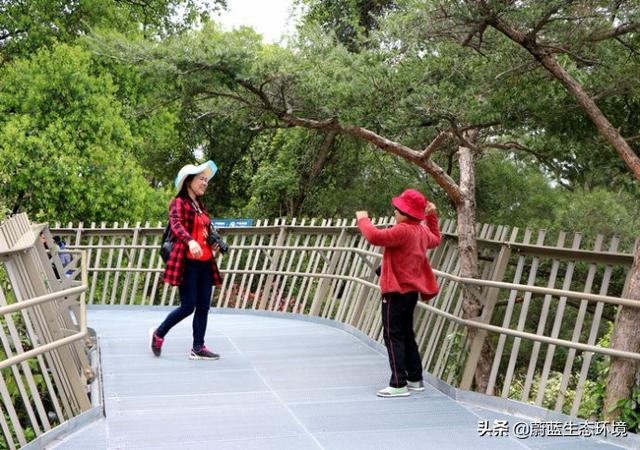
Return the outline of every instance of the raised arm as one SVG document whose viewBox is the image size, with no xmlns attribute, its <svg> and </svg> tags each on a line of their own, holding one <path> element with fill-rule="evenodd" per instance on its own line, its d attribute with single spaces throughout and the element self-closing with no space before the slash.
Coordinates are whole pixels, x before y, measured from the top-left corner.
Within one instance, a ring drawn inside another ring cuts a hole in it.
<svg viewBox="0 0 640 450">
<path fill-rule="evenodd" d="M 441 236 L 439 228 L 439 220 L 437 215 L 434 210 L 426 216 L 425 221 L 426 228 L 428 229 L 429 240 L 428 243 L 428 248 L 436 247 L 440 244 L 441 240 Z"/>
<path fill-rule="evenodd" d="M 372 244 L 377 246 L 390 247 L 396 246 L 402 244 L 406 238 L 406 231 L 400 227 L 395 226 L 388 229 L 378 229 L 373 225 L 368 217 L 364 217 L 359 219 L 358 220 L 358 226 L 367 241 Z"/>
</svg>

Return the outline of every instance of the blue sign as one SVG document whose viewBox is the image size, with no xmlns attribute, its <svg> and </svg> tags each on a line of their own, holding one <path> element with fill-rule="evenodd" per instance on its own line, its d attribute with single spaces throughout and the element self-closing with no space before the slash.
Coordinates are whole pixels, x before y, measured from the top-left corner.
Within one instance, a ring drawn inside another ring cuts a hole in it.
<svg viewBox="0 0 640 450">
<path fill-rule="evenodd" d="M 250 227 L 253 226 L 253 219 L 212 219 L 213 225 L 218 228 L 246 227 Z"/>
</svg>

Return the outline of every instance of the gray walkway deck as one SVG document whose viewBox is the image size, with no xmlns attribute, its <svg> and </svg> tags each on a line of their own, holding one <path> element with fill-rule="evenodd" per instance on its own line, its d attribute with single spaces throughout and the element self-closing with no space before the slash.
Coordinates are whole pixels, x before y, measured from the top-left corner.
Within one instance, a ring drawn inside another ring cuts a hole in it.
<svg viewBox="0 0 640 450">
<path fill-rule="evenodd" d="M 380 399 L 374 393 L 389 380 L 386 356 L 354 335 L 337 328 L 316 323 L 290 319 L 236 314 L 210 314 L 206 345 L 223 356 L 219 361 L 192 361 L 187 358 L 191 332 L 189 319 L 178 325 L 167 337 L 161 358 L 154 358 L 148 347 L 148 330 L 163 319 L 168 309 L 141 309 L 89 310 L 89 323 L 97 332 L 100 342 L 106 416 L 48 447 L 58 449 L 330 449 L 560 449 L 621 448 L 594 438 L 566 437 L 539 437 L 520 440 L 513 437 L 480 436 L 477 430 L 479 420 L 507 419 L 510 425 L 526 420 L 453 400 L 429 385 L 424 393 L 414 393 L 408 398 Z"/>
</svg>

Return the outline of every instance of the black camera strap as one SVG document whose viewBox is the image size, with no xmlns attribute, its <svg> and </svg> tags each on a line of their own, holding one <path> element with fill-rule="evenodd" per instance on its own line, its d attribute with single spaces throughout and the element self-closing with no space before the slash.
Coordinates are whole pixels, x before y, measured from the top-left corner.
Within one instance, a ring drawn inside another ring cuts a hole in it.
<svg viewBox="0 0 640 450">
<path fill-rule="evenodd" d="M 202 215 L 203 213 L 202 209 L 199 206 L 195 201 L 191 200 L 191 203 L 194 208 L 196 211 L 198 215 Z"/>
</svg>

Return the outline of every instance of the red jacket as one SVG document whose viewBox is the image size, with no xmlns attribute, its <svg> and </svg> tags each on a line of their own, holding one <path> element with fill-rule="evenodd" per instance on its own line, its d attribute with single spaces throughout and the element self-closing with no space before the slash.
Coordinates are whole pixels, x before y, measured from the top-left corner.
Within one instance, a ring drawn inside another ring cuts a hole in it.
<svg viewBox="0 0 640 450">
<path fill-rule="evenodd" d="M 172 200 L 169 206 L 169 221 L 175 241 L 170 255 L 167 261 L 164 277 L 164 282 L 175 286 L 182 285 L 188 249 L 188 242 L 193 239 L 188 231 L 193 229 L 196 211 L 190 200 L 177 197 Z M 221 285 L 222 279 L 220 273 L 214 258 L 212 258 L 212 267 L 213 285 L 217 286 Z M 202 204 L 198 204 L 205 214 Z"/>
<path fill-rule="evenodd" d="M 402 294 L 413 291 L 419 292 L 424 300 L 434 297 L 438 292 L 438 287 L 436 279 L 426 255 L 427 249 L 438 246 L 441 239 L 438 223 L 438 218 L 435 213 L 426 216 L 426 226 L 411 218 L 388 229 L 377 229 L 368 218 L 363 218 L 358 221 L 358 225 L 366 240 L 374 245 L 384 247 L 380 280 L 381 293 L 398 292 Z"/>
</svg>

